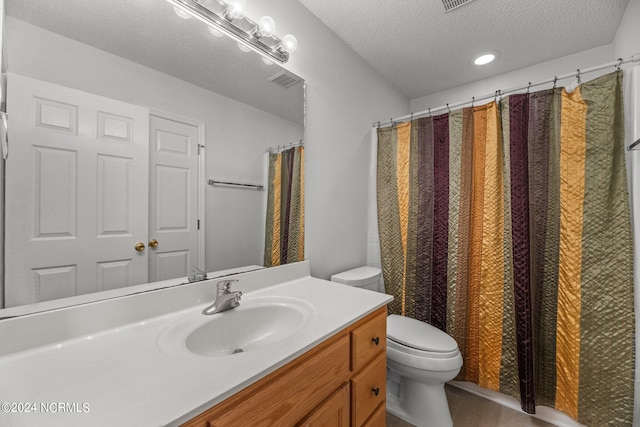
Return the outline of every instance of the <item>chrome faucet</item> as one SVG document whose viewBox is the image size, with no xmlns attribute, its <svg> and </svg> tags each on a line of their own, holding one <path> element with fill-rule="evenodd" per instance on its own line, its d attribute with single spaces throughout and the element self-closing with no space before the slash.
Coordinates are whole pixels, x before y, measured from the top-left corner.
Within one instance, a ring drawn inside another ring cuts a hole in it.
<svg viewBox="0 0 640 427">
<path fill-rule="evenodd" d="M 202 270 L 196 267 L 192 267 L 192 274 L 189 276 L 187 278 L 189 282 L 193 282 L 202 281 L 207 279 L 207 273 Z"/>
<path fill-rule="evenodd" d="M 217 291 L 216 298 L 213 304 L 203 310 L 202 314 L 209 315 L 222 312 L 239 306 L 242 293 L 241 291 L 231 291 L 231 285 L 237 282 L 237 280 L 225 280 L 217 283 Z"/>
</svg>

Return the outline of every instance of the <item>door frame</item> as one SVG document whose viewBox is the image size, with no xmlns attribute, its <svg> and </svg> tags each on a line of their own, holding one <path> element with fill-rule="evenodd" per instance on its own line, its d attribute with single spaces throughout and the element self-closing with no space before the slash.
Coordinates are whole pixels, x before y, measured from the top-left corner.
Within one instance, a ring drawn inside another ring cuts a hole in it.
<svg viewBox="0 0 640 427">
<path fill-rule="evenodd" d="M 206 139 L 205 126 L 205 122 L 187 117 L 160 109 L 149 107 L 149 117 L 154 116 L 160 118 L 174 121 L 198 128 L 198 141 L 197 141 L 199 153 L 198 158 L 198 163 L 197 180 L 198 184 L 197 193 L 197 215 L 201 225 L 197 231 L 198 240 L 197 244 L 198 250 L 197 268 L 205 271 L 206 264 L 205 249 L 206 224 L 205 217 L 205 211 L 206 201 L 205 199 L 206 167 L 205 145 Z"/>
</svg>

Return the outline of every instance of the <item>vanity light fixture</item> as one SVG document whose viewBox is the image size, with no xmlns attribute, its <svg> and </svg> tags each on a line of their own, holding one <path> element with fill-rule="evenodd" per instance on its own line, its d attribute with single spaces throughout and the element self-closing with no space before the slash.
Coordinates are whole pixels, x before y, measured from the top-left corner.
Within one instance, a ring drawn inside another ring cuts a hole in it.
<svg viewBox="0 0 640 427">
<path fill-rule="evenodd" d="M 288 62 L 289 54 L 297 48 L 297 41 L 295 37 L 289 34 L 280 39 L 275 36 L 276 26 L 275 21 L 270 17 L 264 16 L 257 23 L 245 16 L 246 10 L 246 0 L 166 0 L 172 4 L 177 15 L 183 18 L 188 17 L 193 17 L 208 25 L 212 34 L 221 33 L 230 37 L 244 47 L 247 47 L 257 52 L 267 59 L 281 63 Z"/>
<path fill-rule="evenodd" d="M 479 66 L 488 64 L 494 61 L 499 55 L 500 54 L 496 51 L 488 51 L 476 57 L 474 61 L 474 64 Z"/>
</svg>

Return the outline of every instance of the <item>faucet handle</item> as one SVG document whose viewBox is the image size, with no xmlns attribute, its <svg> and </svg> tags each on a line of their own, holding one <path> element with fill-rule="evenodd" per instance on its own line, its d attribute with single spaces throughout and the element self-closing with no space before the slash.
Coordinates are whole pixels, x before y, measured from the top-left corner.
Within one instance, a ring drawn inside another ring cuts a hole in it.
<svg viewBox="0 0 640 427">
<path fill-rule="evenodd" d="M 225 280 L 217 282 L 217 289 L 220 291 L 230 292 L 231 285 L 238 282 L 238 280 L 232 279 L 230 280 Z"/>
<path fill-rule="evenodd" d="M 207 276 L 206 272 L 196 267 L 191 267 L 192 272 L 193 273 L 189 276 L 187 278 L 189 282 L 193 282 L 202 281 L 207 279 Z"/>
</svg>

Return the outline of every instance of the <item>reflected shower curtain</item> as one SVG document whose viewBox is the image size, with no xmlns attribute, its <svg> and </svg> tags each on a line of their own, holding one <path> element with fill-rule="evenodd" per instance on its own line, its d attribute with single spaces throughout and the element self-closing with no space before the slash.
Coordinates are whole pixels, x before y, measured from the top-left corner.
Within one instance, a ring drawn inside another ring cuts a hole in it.
<svg viewBox="0 0 640 427">
<path fill-rule="evenodd" d="M 467 108 L 378 130 L 377 198 L 381 256 L 386 291 L 395 296 L 389 311 L 429 322 L 455 338 L 465 361 L 458 378 L 520 399 L 524 411 L 534 413 L 536 404 L 553 407 L 588 425 L 630 425 L 633 412 L 634 365 L 634 329 L 631 230 L 624 153 L 622 72 L 610 74 L 583 84 L 570 93 L 561 88 L 513 96 L 482 106 Z"/>
<path fill-rule="evenodd" d="M 266 225 L 264 259 L 264 267 L 270 267 L 304 260 L 304 146 L 299 146 L 277 153 L 269 153 L 269 167 Z"/>
</svg>

